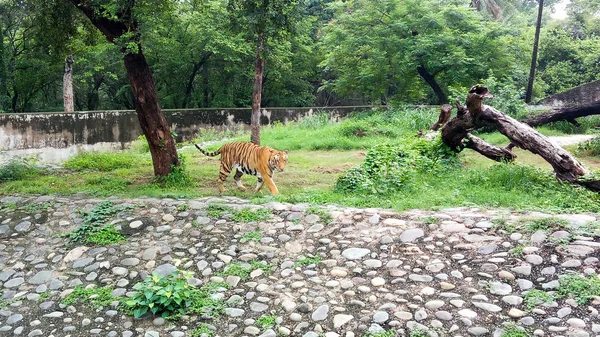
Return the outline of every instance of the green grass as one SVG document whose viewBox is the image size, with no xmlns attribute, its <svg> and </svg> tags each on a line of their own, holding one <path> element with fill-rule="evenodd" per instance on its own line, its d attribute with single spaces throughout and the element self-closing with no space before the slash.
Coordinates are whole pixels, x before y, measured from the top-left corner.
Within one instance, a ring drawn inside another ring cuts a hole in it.
<svg viewBox="0 0 600 337">
<path fill-rule="evenodd" d="M 320 220 L 326 224 L 330 223 L 332 220 L 332 218 L 328 211 L 317 206 L 313 205 L 306 210 L 306 214 L 313 214 L 319 216 Z"/>
<path fill-rule="evenodd" d="M 261 238 L 261 234 L 259 229 L 256 229 L 256 230 L 249 232 L 243 234 L 240 240 L 242 243 L 250 241 L 259 242 Z"/>
<path fill-rule="evenodd" d="M 35 179 L 44 174 L 45 171 L 35 166 L 35 160 L 15 158 L 0 166 L 0 183 L 4 182 L 13 181 L 17 181 L 31 179 Z"/>
<path fill-rule="evenodd" d="M 524 250 L 524 245 L 520 245 L 509 250 L 508 252 L 511 256 L 515 257 L 519 257 L 523 256 Z"/>
<path fill-rule="evenodd" d="M 386 331 L 378 332 L 372 333 L 374 332 L 367 332 L 361 336 L 364 337 L 393 337 L 397 334 L 396 330 L 388 330 Z M 430 337 L 427 333 L 422 331 L 418 329 L 414 329 L 409 333 L 409 337 Z"/>
<path fill-rule="evenodd" d="M 269 274 L 274 265 L 268 264 L 255 260 L 246 263 L 240 262 L 234 262 L 229 264 L 225 266 L 224 270 L 218 275 L 225 276 L 237 276 L 244 280 L 248 279 L 252 271 L 259 269 L 263 270 L 265 274 Z"/>
<path fill-rule="evenodd" d="M 499 336 L 502 337 L 528 337 L 532 336 L 530 332 L 526 329 L 516 325 L 512 324 L 508 325 L 503 328 L 503 333 Z"/>
<path fill-rule="evenodd" d="M 133 207 L 121 205 L 116 205 L 111 201 L 102 201 L 95 206 L 90 212 L 83 212 L 84 216 L 82 223 L 75 229 L 71 232 L 60 235 L 69 238 L 71 243 L 82 243 L 102 245 L 107 245 L 119 243 L 127 239 L 112 225 L 103 225 L 117 213 L 131 209 Z"/>
<path fill-rule="evenodd" d="M 71 305 L 79 301 L 83 304 L 89 305 L 94 309 L 98 309 L 102 307 L 106 307 L 114 301 L 120 301 L 120 298 L 112 296 L 111 294 L 114 289 L 112 287 L 108 286 L 97 288 L 85 288 L 82 286 L 76 286 L 70 294 L 61 301 L 62 304 L 67 305 Z"/>
<path fill-rule="evenodd" d="M 526 292 L 523 296 L 524 304 L 527 310 L 530 311 L 534 309 L 538 304 L 548 303 L 553 301 L 554 297 L 550 294 L 544 291 L 536 289 L 533 289 Z"/>
<path fill-rule="evenodd" d="M 233 212 L 233 208 L 220 204 L 212 203 L 207 206 L 207 213 L 209 217 L 217 219 L 221 217 L 224 214 Z"/>
<path fill-rule="evenodd" d="M 294 267 L 306 266 L 314 264 L 316 265 L 317 264 L 321 261 L 321 256 L 319 255 L 317 255 L 313 257 L 304 257 L 300 258 L 294 263 Z"/>
<path fill-rule="evenodd" d="M 276 323 L 277 316 L 273 315 L 263 315 L 257 319 L 254 324 L 256 326 L 263 331 L 264 331 L 274 326 Z"/>
<path fill-rule="evenodd" d="M 210 329 L 208 325 L 205 323 L 199 323 L 196 328 L 190 331 L 190 336 L 193 337 L 199 337 L 203 336 L 203 334 L 209 337 L 215 336 L 216 332 L 216 331 Z"/>
<path fill-rule="evenodd" d="M 264 127 L 261 133 L 262 144 L 281 149 L 290 149 L 289 162 L 285 172 L 275 174 L 274 179 L 281 196 L 273 197 L 267 190 L 256 194 L 238 191 L 234 187 L 233 176 L 224 183 L 229 190 L 225 195 L 252 199 L 256 204 L 273 201 L 297 203 L 306 202 L 312 205 L 337 204 L 341 206 L 390 208 L 399 211 L 415 208 L 436 210 L 441 208 L 463 206 L 486 207 L 507 207 L 518 211 L 537 210 L 553 213 L 563 212 L 600 211 L 600 195 L 572 185 L 558 183 L 547 163 L 533 155 L 518 152 L 520 164 L 498 164 L 466 150 L 458 156 L 463 165 L 437 172 L 425 170 L 411 171 L 407 180 L 396 191 L 386 191 L 379 186 L 372 186 L 375 192 L 361 193 L 334 192 L 333 187 L 341 174 L 364 161 L 366 149 L 382 144 L 397 144 L 416 134 L 419 129 L 425 130 L 437 119 L 437 110 L 398 109 L 362 112 L 337 124 L 321 113 L 297 123 Z M 143 197 L 158 198 L 193 198 L 219 195 L 215 180 L 219 172 L 219 158 L 206 157 L 193 147 L 178 150 L 186 159 L 185 167 L 167 180 L 159 182 L 154 180 L 152 163 L 149 153 L 139 150 L 109 154 L 92 153 L 78 157 L 69 163 L 76 171 L 44 172 L 28 164 L 17 169 L 0 169 L 8 178 L 0 181 L 0 195 L 70 195 L 81 192 L 97 197 L 113 196 L 127 198 Z M 208 212 L 211 218 L 218 218 L 225 213 L 234 214 L 233 210 L 221 209 L 217 206 L 209 206 Z M 582 162 L 592 168 L 600 166 L 600 160 L 592 157 L 581 157 Z M 244 175 L 241 181 L 246 185 L 255 185 L 256 177 Z M 497 137 L 492 143 L 504 141 L 498 133 L 481 135 L 485 138 Z M 212 151 L 220 146 L 222 141 L 206 147 Z M 214 141 L 218 135 L 203 135 Z M 245 135 L 235 140 L 249 140 Z M 111 170 L 110 174 L 96 169 Z M 102 163 L 103 155 L 108 163 Z"/>
<path fill-rule="evenodd" d="M 532 220 L 525 225 L 525 229 L 531 232 L 535 232 L 540 230 L 543 231 L 554 231 L 559 230 L 566 227 L 568 223 L 568 220 L 550 217 L 547 218 L 540 218 Z"/>
<path fill-rule="evenodd" d="M 559 278 L 559 287 L 557 288 L 557 292 L 560 297 L 572 297 L 580 305 L 585 305 L 590 300 L 596 296 L 600 296 L 600 277 L 594 274 L 587 277 L 577 274 L 567 274 Z"/>
<path fill-rule="evenodd" d="M 253 222 L 266 220 L 270 218 L 272 214 L 270 210 L 264 209 L 259 209 L 253 210 L 249 208 L 244 208 L 234 212 L 232 219 L 237 222 Z"/>
</svg>

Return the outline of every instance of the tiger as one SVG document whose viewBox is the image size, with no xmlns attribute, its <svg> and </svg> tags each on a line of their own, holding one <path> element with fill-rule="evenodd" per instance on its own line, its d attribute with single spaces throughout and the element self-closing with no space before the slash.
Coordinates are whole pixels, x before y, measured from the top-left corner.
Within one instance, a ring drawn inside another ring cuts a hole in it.
<svg viewBox="0 0 600 337">
<path fill-rule="evenodd" d="M 213 157 L 220 154 L 220 172 L 217 181 L 218 188 L 221 194 L 227 191 L 222 184 L 229 175 L 232 170 L 236 170 L 234 177 L 235 183 L 240 190 L 247 191 L 240 179 L 245 174 L 257 176 L 258 180 L 256 188 L 254 190 L 255 193 L 259 192 L 265 182 L 272 195 L 278 195 L 279 191 L 273 181 L 273 175 L 275 171 L 283 172 L 286 166 L 288 159 L 288 150 L 281 151 L 265 146 L 261 146 L 248 142 L 233 142 L 222 145 L 217 151 L 211 152 L 206 151 L 196 144 L 196 148 L 205 155 Z"/>
</svg>

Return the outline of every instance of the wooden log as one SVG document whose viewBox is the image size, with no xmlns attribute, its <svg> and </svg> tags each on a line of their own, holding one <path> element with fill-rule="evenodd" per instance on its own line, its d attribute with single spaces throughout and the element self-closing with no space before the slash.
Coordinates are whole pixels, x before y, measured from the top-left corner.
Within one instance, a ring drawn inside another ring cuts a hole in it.
<svg viewBox="0 0 600 337">
<path fill-rule="evenodd" d="M 581 125 L 575 120 L 578 118 L 587 116 L 600 114 L 600 102 L 596 102 L 590 105 L 575 107 L 571 107 L 559 109 L 554 109 L 550 111 L 536 115 L 530 116 L 527 118 L 520 121 L 532 127 L 536 127 L 553 122 L 562 121 L 567 121 L 577 126 Z"/>
<path fill-rule="evenodd" d="M 441 108 L 440 114 L 437 121 L 432 125 L 431 130 L 436 131 L 442 126 L 447 123 L 451 116 L 452 106 L 449 104 L 443 104 Z"/>
</svg>

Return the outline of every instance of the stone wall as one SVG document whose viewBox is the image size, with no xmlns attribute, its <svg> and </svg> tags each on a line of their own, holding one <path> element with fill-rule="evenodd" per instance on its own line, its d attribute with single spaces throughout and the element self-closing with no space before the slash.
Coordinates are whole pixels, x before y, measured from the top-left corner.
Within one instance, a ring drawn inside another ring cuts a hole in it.
<svg viewBox="0 0 600 337">
<path fill-rule="evenodd" d="M 536 103 L 539 105 L 558 107 L 572 107 L 591 104 L 600 101 L 600 79 L 599 81 L 591 82 L 583 85 L 545 98 Z"/>
<path fill-rule="evenodd" d="M 122 110 L 120 111 L 98 111 L 67 113 L 46 113 L 0 114 L 0 151 L 9 151 L 51 148 L 58 149 L 65 149 L 77 146 L 99 144 L 119 144 L 122 148 L 142 134 L 135 110 Z M 164 114 L 172 129 L 177 135 L 177 141 L 184 141 L 192 139 L 197 133 L 207 129 L 214 129 L 219 130 L 249 128 L 251 113 L 251 109 L 186 109 L 184 110 L 164 110 Z M 291 121 L 297 121 L 318 111 L 325 111 L 329 113 L 335 118 L 341 118 L 353 111 L 375 109 L 369 106 L 351 106 L 347 107 L 302 108 L 270 108 L 262 109 L 260 121 L 262 125 L 268 125 L 276 122 L 287 123 Z"/>
</svg>

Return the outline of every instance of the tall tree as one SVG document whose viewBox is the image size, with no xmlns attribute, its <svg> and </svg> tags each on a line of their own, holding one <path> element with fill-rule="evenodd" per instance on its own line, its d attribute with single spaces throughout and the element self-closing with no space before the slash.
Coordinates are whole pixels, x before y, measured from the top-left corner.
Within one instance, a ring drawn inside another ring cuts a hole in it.
<svg viewBox="0 0 600 337">
<path fill-rule="evenodd" d="M 535 34 L 533 48 L 529 77 L 528 84 L 525 97 L 525 102 L 530 103 L 532 98 L 533 86 L 535 76 L 535 72 L 537 61 L 537 57 L 541 25 L 543 12 L 543 8 L 544 0 L 539 0 L 538 7 L 538 15 L 537 17 Z"/>
<path fill-rule="evenodd" d="M 155 11 L 165 4 L 160 1 L 138 1 L 118 0 L 110 1 L 107 5 L 106 1 L 80 0 L 70 0 L 105 36 L 110 42 L 120 45 L 122 49 L 125 66 L 135 98 L 136 111 L 141 128 L 148 142 L 153 162 L 155 176 L 167 176 L 171 171 L 173 166 L 179 166 L 180 164 L 175 145 L 169 126 L 159 105 L 155 84 L 151 70 L 143 53 L 140 37 L 140 33 L 137 14 L 135 10 L 145 6 L 152 6 Z"/>
<path fill-rule="evenodd" d="M 3 112 L 9 110 L 9 104 L 10 98 L 8 93 L 7 84 L 7 77 L 6 66 L 4 60 L 4 34 L 3 23 L 0 19 L 0 112 Z M 3 9 L 1 5 L 0 4 L 0 9 Z"/>
<path fill-rule="evenodd" d="M 241 29 L 246 29 L 255 42 L 255 51 L 254 74 L 252 102 L 251 131 L 251 141 L 260 146 L 260 111 L 262 95 L 263 79 L 263 75 L 268 48 L 270 42 L 285 38 L 294 32 L 294 24 L 299 18 L 298 13 L 296 10 L 300 0 L 229 0 L 229 9 L 234 25 Z"/>
<path fill-rule="evenodd" d="M 65 65 L 63 77 L 63 90 L 64 112 L 73 112 L 74 110 L 73 80 L 73 64 L 74 62 L 72 54 L 69 54 L 65 60 Z"/>
</svg>

